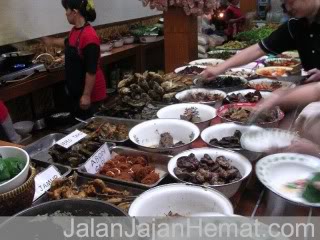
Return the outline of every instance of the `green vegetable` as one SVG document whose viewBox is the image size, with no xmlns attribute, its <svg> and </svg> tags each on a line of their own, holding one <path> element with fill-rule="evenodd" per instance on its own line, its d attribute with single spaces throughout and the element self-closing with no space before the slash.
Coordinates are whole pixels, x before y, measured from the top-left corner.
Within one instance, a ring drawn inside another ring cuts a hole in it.
<svg viewBox="0 0 320 240">
<path fill-rule="evenodd" d="M 0 159 L 0 182 L 6 181 L 11 179 L 20 173 L 25 166 L 25 164 L 26 164 L 24 160 L 17 158 L 7 158 L 5 159 Z"/>
<path fill-rule="evenodd" d="M 266 26 L 259 28 L 255 28 L 249 31 L 242 32 L 236 35 L 236 40 L 240 41 L 244 41 L 248 43 L 250 44 L 248 45 L 252 45 L 269 36 L 276 28 L 276 26 L 272 25 L 266 25 Z"/>
<path fill-rule="evenodd" d="M 320 191 L 315 188 L 314 185 L 315 182 L 319 182 L 320 180 L 320 172 L 316 174 L 315 175 L 310 181 L 309 181 L 305 190 L 303 194 L 303 198 L 312 203 L 320 203 Z"/>
</svg>

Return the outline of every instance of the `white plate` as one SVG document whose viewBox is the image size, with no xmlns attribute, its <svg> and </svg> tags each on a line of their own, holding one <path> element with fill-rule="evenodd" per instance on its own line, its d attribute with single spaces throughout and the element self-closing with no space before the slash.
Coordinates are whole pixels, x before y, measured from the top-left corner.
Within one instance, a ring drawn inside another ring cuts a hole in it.
<svg viewBox="0 0 320 240">
<path fill-rule="evenodd" d="M 293 68 L 289 67 L 278 67 L 274 66 L 276 67 L 266 67 L 260 68 L 256 70 L 256 74 L 262 77 L 271 78 L 281 77 L 285 77 L 289 75 L 286 73 L 282 74 L 284 75 L 279 76 L 275 74 L 274 75 L 274 71 L 280 70 L 284 70 L 285 72 L 292 71 Z M 272 75 L 271 76 L 264 74 L 264 71 L 268 71 L 272 73 Z"/>
<path fill-rule="evenodd" d="M 306 206 L 316 207 L 320 207 L 319 203 L 315 204 L 307 202 L 306 200 L 302 198 L 302 190 L 298 191 L 290 190 L 285 187 L 288 183 L 291 183 L 299 180 L 303 180 L 311 178 L 313 174 L 320 171 L 320 159 L 311 156 L 299 154 L 291 153 L 282 153 L 268 156 L 262 159 L 257 163 L 256 168 L 256 174 L 259 179 L 267 188 L 281 197 L 295 203 Z"/>
<path fill-rule="evenodd" d="M 245 90 L 241 90 L 228 93 L 227 95 L 238 94 L 242 94 L 244 96 L 249 93 L 253 93 L 257 90 L 251 89 L 243 89 Z M 271 92 L 263 91 L 259 91 L 263 98 L 267 98 L 272 94 Z"/>
<path fill-rule="evenodd" d="M 206 216 L 215 216 L 218 214 L 229 215 L 227 216 L 233 215 L 233 206 L 227 198 L 220 193 L 212 189 L 207 189 L 197 186 L 190 186 L 183 184 L 170 184 L 157 187 L 149 190 L 141 194 L 131 205 L 129 211 L 129 216 L 134 217 L 166 217 L 170 211 L 175 214 L 178 214 L 185 217 Z"/>
<path fill-rule="evenodd" d="M 257 89 L 255 85 L 262 84 L 269 86 L 273 83 L 276 82 L 280 82 L 282 85 L 283 86 L 278 89 L 285 89 L 297 87 L 295 86 L 297 85 L 290 82 L 283 81 L 279 81 L 267 78 L 258 78 L 260 79 L 250 80 L 248 83 L 248 87 L 252 89 L 255 89 L 260 91 L 260 89 Z M 261 90 L 264 91 L 270 91 L 268 90 Z M 273 90 L 274 91 L 277 89 Z"/>
<path fill-rule="evenodd" d="M 287 51 L 285 52 L 284 52 L 281 54 L 292 58 L 300 58 L 299 53 L 294 51 Z"/>
<path fill-rule="evenodd" d="M 207 105 L 195 103 L 183 103 L 179 104 L 175 104 L 167 106 L 161 109 L 157 112 L 157 117 L 161 119 L 181 119 L 181 115 L 184 115 L 186 109 L 194 108 L 198 112 L 198 116 L 201 120 L 198 122 L 193 122 L 200 128 L 198 129 L 202 130 L 208 127 L 213 119 L 217 116 L 215 108 Z"/>
<path fill-rule="evenodd" d="M 174 70 L 176 71 L 173 71 L 177 74 L 178 74 L 182 71 L 188 67 L 195 66 L 196 66 L 203 69 L 204 71 L 207 67 L 208 66 L 196 65 L 188 65 L 186 66 L 180 67 Z M 194 74 L 187 74 L 190 75 L 196 75 Z"/>
<path fill-rule="evenodd" d="M 168 170 L 170 175 L 178 181 L 186 183 L 189 183 L 181 180 L 175 175 L 174 170 L 177 166 L 177 162 L 180 157 L 189 156 L 192 152 L 199 161 L 207 153 L 211 158 L 215 159 L 220 156 L 223 156 L 230 161 L 230 164 L 238 169 L 243 177 L 239 181 L 228 184 L 220 185 L 211 185 L 209 186 L 223 193 L 226 197 L 230 198 L 236 194 L 240 187 L 243 181 L 251 174 L 252 170 L 252 166 L 250 162 L 247 158 L 240 154 L 235 152 L 223 149 L 213 148 L 200 148 L 188 150 L 177 155 L 170 160 L 168 164 Z"/>
<path fill-rule="evenodd" d="M 298 135 L 294 133 L 285 130 L 275 129 L 262 129 L 261 131 L 249 132 L 244 133 L 241 138 L 241 144 L 244 149 L 255 152 L 266 152 L 271 149 L 274 148 L 282 148 L 290 146 L 293 140 L 298 138 Z"/>
<path fill-rule="evenodd" d="M 202 59 L 193 61 L 188 64 L 193 65 L 210 66 L 215 66 L 220 64 L 224 62 L 225 62 L 225 60 L 219 59 L 207 58 L 209 59 Z"/>
<path fill-rule="evenodd" d="M 220 102 L 228 95 L 224 92 L 219 90 L 213 90 L 202 88 L 195 88 L 193 89 L 185 90 L 176 94 L 176 99 L 180 102 L 184 102 L 184 98 L 188 96 L 190 94 L 200 93 L 217 94 L 221 95 L 221 100 L 206 102 L 198 102 L 198 103 L 210 105 L 215 106 L 215 103 Z"/>
</svg>

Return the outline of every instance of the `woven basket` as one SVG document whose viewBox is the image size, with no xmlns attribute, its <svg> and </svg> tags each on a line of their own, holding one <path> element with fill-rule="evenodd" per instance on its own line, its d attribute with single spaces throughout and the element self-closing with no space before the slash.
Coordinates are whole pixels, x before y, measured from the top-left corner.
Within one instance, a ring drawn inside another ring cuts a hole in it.
<svg viewBox="0 0 320 240">
<path fill-rule="evenodd" d="M 36 175 L 36 170 L 32 167 L 30 165 L 29 176 L 27 180 L 24 184 L 17 188 L 9 192 L 2 194 L 0 194 L 0 216 L 10 216 L 15 214 L 31 206 L 33 201 L 35 190 L 35 183 L 34 179 Z"/>
</svg>

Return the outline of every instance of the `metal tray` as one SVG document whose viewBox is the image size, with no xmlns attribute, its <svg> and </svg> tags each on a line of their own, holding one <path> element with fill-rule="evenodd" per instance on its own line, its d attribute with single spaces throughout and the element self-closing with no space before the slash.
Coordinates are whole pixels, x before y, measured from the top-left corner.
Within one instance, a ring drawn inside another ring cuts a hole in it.
<svg viewBox="0 0 320 240">
<path fill-rule="evenodd" d="M 43 168 L 43 170 L 44 170 L 48 168 L 48 167 L 52 165 L 56 167 L 60 173 L 61 175 L 61 176 L 65 177 L 69 175 L 71 173 L 72 169 L 69 167 L 63 166 L 59 164 L 51 164 L 47 162 L 37 160 L 33 159 L 31 160 L 31 164 L 35 167 L 38 172 L 41 172 L 42 170 L 40 171 L 38 171 L 38 167 Z"/>
<path fill-rule="evenodd" d="M 48 152 L 51 147 L 56 144 L 56 142 L 66 136 L 65 134 L 55 133 L 47 136 L 23 148 L 27 151 L 31 158 L 36 160 L 48 163 L 52 165 L 58 165 L 62 166 L 76 170 L 83 165 L 84 164 L 82 164 L 77 167 L 73 168 L 66 164 L 63 164 L 54 162 L 51 156 Z M 114 145 L 116 144 L 107 142 L 108 147 L 110 148 L 116 146 Z"/>
<path fill-rule="evenodd" d="M 148 185 L 136 182 L 133 182 L 117 179 L 103 175 L 99 174 L 91 174 L 87 172 L 83 166 L 78 168 L 78 172 L 83 175 L 86 176 L 93 178 L 98 178 L 127 185 L 131 185 L 139 187 L 148 189 L 156 186 L 160 184 L 160 183 L 168 174 L 167 166 L 169 161 L 172 157 L 173 156 L 156 153 L 152 153 L 134 149 L 125 147 L 114 147 L 110 149 L 111 151 L 111 155 L 114 156 L 114 154 L 122 155 L 139 156 L 143 156 L 147 158 L 150 165 L 154 166 L 157 173 L 159 173 L 160 177 L 159 181 L 154 184 L 150 185 Z"/>
<path fill-rule="evenodd" d="M 109 117 L 93 117 L 85 121 L 89 123 L 95 120 L 108 122 L 112 124 L 125 124 L 128 128 L 129 131 L 135 126 L 142 122 L 142 121 L 137 120 L 125 119 Z M 66 132 L 70 133 L 78 129 L 80 130 L 86 126 L 86 124 L 84 123 L 80 123 L 66 130 Z M 129 136 L 128 138 L 121 141 L 112 140 L 106 139 L 106 141 L 116 143 L 124 143 L 128 141 L 129 140 Z"/>
<path fill-rule="evenodd" d="M 123 191 L 126 190 L 132 194 L 134 196 L 138 196 L 144 192 L 146 190 L 140 189 L 142 188 L 137 188 L 130 186 L 124 186 L 120 184 L 114 183 L 107 181 L 104 180 L 105 184 L 109 187 L 119 191 Z M 90 181 L 91 181 L 98 178 L 93 178 L 87 177 L 78 175 L 76 183 L 79 186 L 85 184 Z M 33 206 L 46 202 L 50 201 L 54 201 L 55 200 L 50 200 L 48 195 L 47 192 L 46 193 L 33 203 Z"/>
<path fill-rule="evenodd" d="M 58 133 L 55 133 L 48 135 L 23 148 L 29 154 L 31 159 L 47 162 L 52 159 L 50 155 L 48 154 L 48 150 L 58 141 L 67 135 L 59 133 Z"/>
</svg>

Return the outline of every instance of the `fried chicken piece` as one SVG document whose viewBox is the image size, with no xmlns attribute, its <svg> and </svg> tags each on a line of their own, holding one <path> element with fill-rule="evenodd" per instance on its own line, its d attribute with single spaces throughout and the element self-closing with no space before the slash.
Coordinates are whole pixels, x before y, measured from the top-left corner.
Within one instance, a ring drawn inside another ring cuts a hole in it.
<svg viewBox="0 0 320 240">
<path fill-rule="evenodd" d="M 154 172 L 152 172 L 146 176 L 141 182 L 143 184 L 151 185 L 152 184 L 156 183 L 160 178 L 159 174 Z"/>
<path fill-rule="evenodd" d="M 131 174 L 124 172 L 123 172 L 115 178 L 127 181 L 134 181 L 134 180 Z"/>
<path fill-rule="evenodd" d="M 155 170 L 154 167 L 148 166 L 146 167 L 144 167 L 139 170 L 140 171 L 134 172 L 134 179 L 139 182 L 140 182 L 149 174 Z"/>
</svg>

